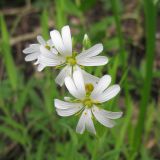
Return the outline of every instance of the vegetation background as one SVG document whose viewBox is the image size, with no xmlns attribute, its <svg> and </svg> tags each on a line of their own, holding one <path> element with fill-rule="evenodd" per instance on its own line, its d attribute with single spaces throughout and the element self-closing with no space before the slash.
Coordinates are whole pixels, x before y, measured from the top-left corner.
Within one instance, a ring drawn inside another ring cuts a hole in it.
<svg viewBox="0 0 160 160">
<path fill-rule="evenodd" d="M 0 160 L 91 160 L 160 160 L 160 26 L 160 6 L 158 0 L 58 0 L 0 0 Z M 97 43 L 102 42 L 104 46 L 103 54 L 109 57 L 110 61 L 106 66 L 89 68 L 88 71 L 97 76 L 101 76 L 106 73 L 112 75 L 112 83 L 120 83 L 122 90 L 119 97 L 115 98 L 104 105 L 104 108 L 114 111 L 124 111 L 123 118 L 117 120 L 117 125 L 112 129 L 106 128 L 96 123 L 97 135 L 95 136 L 87 132 L 82 135 L 76 134 L 75 129 L 79 116 L 63 118 L 56 115 L 53 102 L 54 97 L 62 98 L 65 94 L 65 88 L 60 89 L 55 83 L 54 79 L 58 72 L 52 68 L 47 68 L 42 72 L 38 73 L 35 66 L 31 63 L 25 63 L 22 51 L 30 43 L 35 43 L 37 35 L 42 34 L 46 40 L 49 38 L 49 31 L 55 28 L 59 29 L 66 24 L 70 25 L 75 44 L 74 49 L 80 52 L 84 34 L 87 33 L 91 39 L 92 45 Z"/>
</svg>

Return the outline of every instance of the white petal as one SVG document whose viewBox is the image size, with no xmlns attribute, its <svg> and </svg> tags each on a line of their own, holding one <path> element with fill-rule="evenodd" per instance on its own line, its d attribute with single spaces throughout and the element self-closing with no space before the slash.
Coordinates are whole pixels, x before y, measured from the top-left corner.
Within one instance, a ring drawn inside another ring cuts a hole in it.
<svg viewBox="0 0 160 160">
<path fill-rule="evenodd" d="M 67 55 L 71 56 L 72 54 L 72 43 L 71 34 L 69 26 L 64 26 L 62 29 L 61 33 L 62 35 L 63 43 L 65 47 L 66 52 L 64 53 Z"/>
<path fill-rule="evenodd" d="M 82 107 L 72 107 L 74 108 L 64 109 L 56 109 L 58 115 L 65 117 L 66 116 L 70 116 L 80 111 Z"/>
<path fill-rule="evenodd" d="M 96 134 L 95 128 L 92 120 L 92 114 L 90 109 L 86 109 L 86 116 L 85 123 L 86 129 L 90 132 L 94 134 Z"/>
<path fill-rule="evenodd" d="M 52 52 L 47 49 L 42 45 L 41 44 L 40 49 L 41 53 L 46 56 L 47 56 L 51 55 L 52 57 Z M 53 53 L 53 55 L 54 55 L 54 54 Z"/>
<path fill-rule="evenodd" d="M 54 47 L 54 45 L 51 39 L 50 38 L 47 42 L 47 45 L 51 46 L 50 47 L 50 51 L 55 54 L 58 54 L 58 52 Z"/>
<path fill-rule="evenodd" d="M 73 99 L 70 97 L 69 97 L 65 96 L 64 99 L 64 100 L 69 102 Z"/>
<path fill-rule="evenodd" d="M 92 109 L 92 112 L 97 120 L 103 125 L 107 127 L 111 128 L 115 125 L 114 121 L 111 120 L 99 112 L 99 109 L 96 109 L 94 106 Z"/>
<path fill-rule="evenodd" d="M 124 112 L 115 112 L 107 111 L 102 109 L 101 108 L 100 113 L 110 119 L 117 119 L 121 117 L 122 117 L 123 113 Z"/>
<path fill-rule="evenodd" d="M 63 57 L 62 56 L 58 56 L 54 54 L 50 51 L 44 47 L 42 45 L 40 48 L 41 53 L 42 53 L 39 57 L 39 63 L 43 64 L 45 66 L 55 66 L 63 64 L 65 61 Z"/>
<path fill-rule="evenodd" d="M 99 96 L 95 97 L 96 100 L 102 103 L 103 102 L 107 101 L 114 97 L 118 94 L 120 90 L 120 86 L 118 85 L 113 85 L 107 89 L 101 94 Z"/>
<path fill-rule="evenodd" d="M 85 128 L 86 114 L 85 116 L 86 111 L 83 111 L 83 112 L 79 120 L 76 128 L 76 132 L 82 134 L 84 132 Z"/>
<path fill-rule="evenodd" d="M 50 54 L 44 54 L 44 51 L 43 54 L 39 55 L 43 58 L 44 58 L 57 61 L 63 60 L 64 59 L 60 56 L 57 56 L 53 54 L 50 52 Z"/>
<path fill-rule="evenodd" d="M 47 42 L 47 44 L 51 47 L 55 46 L 54 45 L 52 41 L 52 39 L 49 39 Z"/>
<path fill-rule="evenodd" d="M 55 47 L 58 51 L 60 53 L 63 55 L 65 55 L 65 48 L 63 43 L 62 38 L 60 34 L 57 30 L 54 30 L 50 32 L 50 35 L 53 43 Z"/>
<path fill-rule="evenodd" d="M 50 50 L 52 53 L 57 55 L 58 53 L 58 51 L 54 48 L 52 47 Z"/>
<path fill-rule="evenodd" d="M 91 97 L 94 99 L 95 98 L 100 94 L 108 87 L 111 82 L 111 76 L 107 75 L 105 75 L 101 78 L 100 79 L 98 83 L 95 87 L 92 93 L 91 92 Z"/>
<path fill-rule="evenodd" d="M 32 54 L 28 54 L 25 58 L 25 61 L 32 61 L 37 59 L 39 55 L 39 53 L 30 53 Z"/>
<path fill-rule="evenodd" d="M 103 45 L 101 44 L 97 44 L 92 47 L 86 50 L 81 53 L 76 57 L 77 59 L 85 57 L 89 57 L 87 58 L 95 56 L 99 54 L 100 54 L 100 51 L 101 53 L 103 49 Z"/>
<path fill-rule="evenodd" d="M 87 71 L 82 70 L 82 73 L 84 78 L 85 84 L 88 83 L 92 83 L 95 87 L 95 85 L 99 80 L 99 78 L 93 75 L 86 72 Z"/>
<path fill-rule="evenodd" d="M 52 59 L 42 56 L 40 56 L 39 59 L 39 63 L 43 64 L 45 66 L 57 66 L 63 64 L 63 61 L 59 60 Z"/>
<path fill-rule="evenodd" d="M 30 44 L 29 47 L 39 49 L 40 45 L 41 44 L 35 43 L 37 44 Z"/>
<path fill-rule="evenodd" d="M 64 61 L 65 61 L 65 58 L 61 56 L 59 56 L 55 54 L 51 51 L 47 49 L 43 46 L 41 44 L 40 49 L 40 50 L 43 56 L 47 58 L 58 60 L 60 60 L 60 59 Z"/>
<path fill-rule="evenodd" d="M 74 68 L 75 72 L 77 70 L 82 72 L 83 78 L 84 78 L 84 82 L 85 84 L 90 83 L 92 83 L 94 86 L 99 80 L 99 78 L 89 73 L 84 70 L 82 70 L 77 64 Z"/>
<path fill-rule="evenodd" d="M 42 45 L 46 45 L 46 43 L 42 36 L 38 35 L 40 36 L 37 36 L 37 41 Z"/>
<path fill-rule="evenodd" d="M 37 68 L 37 69 L 39 72 L 43 70 L 45 67 L 44 65 L 40 64 L 39 64 Z"/>
<path fill-rule="evenodd" d="M 23 50 L 23 53 L 26 54 L 30 53 L 39 52 L 39 48 L 40 46 L 41 45 L 37 44 L 32 45 L 34 44 L 31 45 Z"/>
<path fill-rule="evenodd" d="M 112 119 L 117 119 L 121 117 L 123 113 L 121 112 L 113 112 L 102 109 L 97 108 L 99 107 L 94 106 L 92 109 L 92 111 L 95 111 L 107 118 Z"/>
<path fill-rule="evenodd" d="M 65 80 L 65 84 L 67 88 L 71 95 L 79 99 L 85 98 L 83 97 L 85 96 L 78 92 L 78 91 L 72 79 L 70 78 L 72 77 L 66 77 Z"/>
<path fill-rule="evenodd" d="M 73 71 L 77 71 L 77 70 L 81 72 L 81 68 L 77 65 L 74 65 L 73 67 Z"/>
<path fill-rule="evenodd" d="M 108 63 L 108 58 L 104 56 L 94 56 L 96 57 L 87 58 L 83 57 L 85 58 L 81 58 L 77 60 L 77 62 L 79 65 L 86 66 L 100 66 L 104 65 Z"/>
<path fill-rule="evenodd" d="M 39 64 L 39 60 L 37 58 L 36 62 L 32 63 L 35 65 L 38 65 Z"/>
<path fill-rule="evenodd" d="M 74 71 L 73 76 L 74 82 L 78 90 L 78 92 L 85 96 L 86 92 L 85 91 L 84 81 L 81 71 Z"/>
<path fill-rule="evenodd" d="M 58 109 L 68 109 L 74 107 L 78 106 L 77 105 L 76 103 L 72 103 L 63 101 L 58 99 L 55 99 L 54 102 L 55 107 Z"/>
<path fill-rule="evenodd" d="M 83 107 L 81 103 L 75 103 L 67 102 L 57 99 L 55 99 L 54 102 L 56 108 L 58 109 L 62 109 L 63 111 L 63 109 L 76 108 L 77 107 L 78 108 L 82 108 Z"/>
<path fill-rule="evenodd" d="M 67 66 L 63 68 L 58 75 L 55 80 L 55 82 L 61 86 L 64 84 L 64 80 L 66 77 L 71 75 L 72 68 L 69 66 Z"/>
</svg>

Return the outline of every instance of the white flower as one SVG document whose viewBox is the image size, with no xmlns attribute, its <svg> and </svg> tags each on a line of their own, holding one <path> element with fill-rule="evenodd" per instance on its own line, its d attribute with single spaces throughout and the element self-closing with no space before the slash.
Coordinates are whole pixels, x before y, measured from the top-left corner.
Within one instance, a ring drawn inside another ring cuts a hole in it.
<svg viewBox="0 0 160 160">
<path fill-rule="evenodd" d="M 38 60 L 34 63 L 37 64 L 39 64 L 39 65 L 38 66 L 38 70 L 41 71 L 45 66 L 42 65 L 44 64 L 40 64 L 39 63 L 39 59 L 43 53 L 40 48 L 43 46 L 44 47 L 48 50 L 51 50 L 53 54 L 54 52 L 56 55 L 57 51 L 53 48 L 53 44 L 51 39 L 47 41 L 44 40 L 42 36 L 37 36 L 37 39 L 38 43 L 34 44 L 30 44 L 29 47 L 25 48 L 23 51 L 24 54 L 26 54 L 25 61 L 33 61 Z"/>
<path fill-rule="evenodd" d="M 58 54 L 53 54 L 51 50 L 50 51 L 48 50 L 43 46 L 40 47 L 41 52 L 43 53 L 41 56 L 41 57 L 38 62 L 42 65 L 45 66 L 64 66 L 64 67 L 60 72 L 55 81 L 61 86 L 63 85 L 65 77 L 71 75 L 72 75 L 73 71 L 77 70 L 81 70 L 81 66 L 98 66 L 105 65 L 108 61 L 107 57 L 103 56 L 96 56 L 99 55 L 101 51 L 102 53 L 103 48 L 102 44 L 97 44 L 90 48 L 86 50 L 79 54 L 78 54 L 75 52 L 73 52 L 71 34 L 69 26 L 64 26 L 61 31 L 61 35 L 59 31 L 55 30 L 51 31 L 50 34 L 52 41 L 56 50 L 57 50 Z M 84 71 L 83 72 L 84 74 L 88 74 Z"/>
<path fill-rule="evenodd" d="M 74 114 L 78 114 L 82 113 L 76 128 L 76 131 L 81 134 L 87 129 L 88 131 L 93 133 L 96 134 L 92 118 L 94 117 L 98 121 L 103 125 L 110 128 L 114 126 L 115 124 L 113 120 L 114 119 L 120 118 L 122 116 L 122 112 L 115 112 L 107 111 L 101 108 L 100 106 L 102 103 L 107 101 L 114 97 L 119 93 L 120 89 L 119 85 L 113 85 L 109 87 L 108 87 L 111 81 L 111 77 L 108 75 L 106 75 L 99 79 L 98 83 L 94 83 L 94 80 L 92 79 L 86 83 L 80 71 L 75 71 L 73 74 L 73 78 L 69 77 L 65 77 L 65 84 L 67 88 L 70 93 L 76 99 L 65 97 L 66 101 L 62 101 L 58 99 L 55 99 L 54 103 L 55 103 L 56 110 L 58 115 L 63 116 L 70 116 Z"/>
</svg>

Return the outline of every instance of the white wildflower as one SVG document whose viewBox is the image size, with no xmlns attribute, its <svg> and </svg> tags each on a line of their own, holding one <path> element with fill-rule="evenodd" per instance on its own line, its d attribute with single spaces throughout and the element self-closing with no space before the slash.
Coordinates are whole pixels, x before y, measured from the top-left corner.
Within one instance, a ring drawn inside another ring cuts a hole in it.
<svg viewBox="0 0 160 160">
<path fill-rule="evenodd" d="M 38 43 L 28 45 L 30 46 L 26 48 L 23 51 L 24 54 L 26 54 L 25 61 L 35 61 L 35 60 L 37 61 L 33 64 L 38 65 L 38 70 L 41 71 L 45 66 L 43 64 L 39 64 L 39 60 L 41 56 L 44 53 L 42 52 L 41 51 L 41 47 L 45 47 L 48 50 L 53 51 L 51 52 L 56 54 L 57 52 L 54 48 L 53 44 L 51 39 L 47 41 L 44 40 L 42 36 L 38 35 L 40 36 L 37 36 L 37 39 Z"/>
<path fill-rule="evenodd" d="M 116 84 L 109 87 L 111 81 L 111 77 L 109 75 L 105 75 L 101 78 L 99 79 L 97 83 L 95 83 L 95 79 L 90 79 L 90 81 L 85 81 L 81 72 L 76 70 L 73 74 L 73 78 L 69 77 L 69 76 L 65 78 L 65 84 L 67 88 L 70 93 L 76 99 L 70 98 L 66 98 L 64 99 L 68 101 L 64 101 L 57 99 L 55 99 L 55 104 L 56 110 L 58 115 L 63 116 L 69 116 L 82 113 L 76 128 L 76 131 L 81 134 L 87 129 L 90 132 L 96 134 L 95 128 L 93 122 L 93 117 L 103 125 L 110 128 L 114 126 L 115 124 L 113 120 L 114 119 L 120 118 L 122 116 L 122 112 L 113 112 L 102 109 L 100 105 L 104 102 L 108 101 L 114 97 L 118 94 L 120 90 L 120 86 Z"/>
<path fill-rule="evenodd" d="M 61 31 L 61 35 L 59 31 L 55 30 L 51 31 L 50 34 L 52 41 L 56 50 L 57 50 L 58 54 L 56 54 L 52 53 L 52 51 L 43 46 L 40 47 L 41 52 L 43 53 L 40 58 L 38 62 L 43 66 L 59 66 L 64 67 L 60 72 L 55 81 L 61 86 L 63 85 L 65 77 L 71 75 L 72 75 L 73 71 L 77 70 L 81 70 L 81 67 L 84 66 L 98 66 L 105 65 L 108 61 L 107 57 L 103 56 L 96 56 L 99 55 L 101 51 L 102 53 L 103 48 L 102 44 L 97 44 L 90 48 L 86 50 L 79 54 L 73 51 L 72 47 L 72 43 L 71 34 L 69 26 L 64 26 Z M 88 75 L 87 72 L 83 71 L 83 73 Z"/>
</svg>

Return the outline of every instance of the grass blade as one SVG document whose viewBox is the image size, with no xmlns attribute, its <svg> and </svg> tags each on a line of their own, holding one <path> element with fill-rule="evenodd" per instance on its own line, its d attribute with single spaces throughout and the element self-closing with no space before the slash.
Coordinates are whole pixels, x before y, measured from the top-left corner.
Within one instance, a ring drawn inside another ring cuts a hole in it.
<svg viewBox="0 0 160 160">
<path fill-rule="evenodd" d="M 8 33 L 6 24 L 4 19 L 2 15 L 0 15 L 0 26 L 1 30 L 2 42 L 1 47 L 2 45 L 2 53 L 3 53 L 2 55 L 4 59 L 7 72 L 12 88 L 15 89 L 17 88 L 17 75 L 16 66 L 15 66 L 13 58 L 11 52 L 10 44 L 9 39 L 9 35 Z"/>
<path fill-rule="evenodd" d="M 67 18 L 65 12 L 65 5 L 66 1 L 64 0 L 57 0 L 59 1 L 55 1 L 56 13 L 56 18 L 55 16 L 56 20 L 56 26 L 59 30 L 60 29 L 66 24 L 67 20 Z"/>
<path fill-rule="evenodd" d="M 133 111 L 133 105 L 131 99 L 131 95 L 130 97 L 128 86 L 128 82 L 125 82 L 125 91 L 126 103 L 125 103 L 127 107 L 126 106 L 127 110 L 125 114 L 127 116 L 124 116 L 125 118 L 123 122 L 124 122 L 124 124 L 121 129 L 118 137 L 117 138 L 116 144 L 115 147 L 116 150 L 119 151 L 119 153 L 118 151 L 116 155 L 115 153 L 115 160 L 119 160 L 119 157 L 121 149 L 123 145 L 126 134 L 128 127 L 131 122 L 132 115 Z"/>
<path fill-rule="evenodd" d="M 43 39 L 44 37 L 47 41 L 49 38 L 49 30 L 48 23 L 49 19 L 48 14 L 46 9 L 44 9 L 41 16 L 41 21 L 42 33 Z"/>
<path fill-rule="evenodd" d="M 144 0 L 144 10 L 145 14 L 146 38 L 146 61 L 145 72 L 144 85 L 142 89 L 140 107 L 140 111 L 137 124 L 136 127 L 134 136 L 133 141 L 132 147 L 133 151 L 132 150 L 132 155 L 135 155 L 137 152 L 139 148 L 141 143 L 142 135 L 145 123 L 144 124 L 147 110 L 147 106 L 150 95 L 151 83 L 152 83 L 153 67 L 154 56 L 155 48 L 155 42 L 156 24 L 156 6 L 153 2 L 152 0 Z"/>
<path fill-rule="evenodd" d="M 125 68 L 126 60 L 125 55 L 124 40 L 122 32 L 120 19 L 118 0 L 111 0 L 112 9 L 113 11 L 115 20 L 117 33 L 119 42 L 120 50 L 120 55 L 121 63 L 125 65 L 124 66 Z"/>
</svg>

